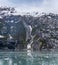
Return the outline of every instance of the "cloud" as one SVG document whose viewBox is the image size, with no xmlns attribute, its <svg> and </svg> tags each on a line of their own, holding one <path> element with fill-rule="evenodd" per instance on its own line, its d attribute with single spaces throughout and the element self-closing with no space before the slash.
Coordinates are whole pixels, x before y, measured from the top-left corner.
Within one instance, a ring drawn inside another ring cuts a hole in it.
<svg viewBox="0 0 58 65">
<path fill-rule="evenodd" d="M 51 12 L 51 13 L 58 13 L 58 0 L 37 0 L 38 1 L 33 3 L 33 0 L 32 0 L 32 3 L 30 4 L 30 1 L 28 5 L 28 2 L 24 3 L 21 2 L 21 4 L 19 4 L 21 0 L 18 0 L 19 3 L 14 3 L 13 1 L 15 0 L 0 0 L 0 6 L 10 6 L 10 7 L 13 6 L 13 7 L 16 7 L 16 9 L 19 12 L 19 11 L 22 12 L 23 11 L 23 12 L 34 12 L 34 11 L 37 12 L 37 11 L 41 13 L 42 12 L 50 13 Z M 34 0 L 35 2 L 36 0 Z M 17 0 L 16 1 L 17 1 Z M 23 0 L 22 0 L 23 1 Z M 37 3 L 38 2 L 38 3 Z"/>
<path fill-rule="evenodd" d="M 13 6 L 15 5 L 8 0 L 0 0 L 0 6 L 4 6 L 2 7 L 7 6 Z"/>
<path fill-rule="evenodd" d="M 28 11 L 33 12 L 35 11 L 36 13 L 37 11 L 41 13 L 41 12 L 50 13 L 50 12 L 53 13 L 57 13 L 58 15 L 58 0 L 43 0 L 39 3 L 41 4 L 39 5 L 36 3 L 31 4 L 33 5 L 28 5 L 24 4 L 19 7 L 17 7 L 17 10 L 19 11 L 30 12 Z"/>
<path fill-rule="evenodd" d="M 50 13 L 48 12 L 57 13 L 58 13 L 58 0 L 43 0 L 41 8 L 45 9 L 44 10 L 44 12 Z"/>
</svg>

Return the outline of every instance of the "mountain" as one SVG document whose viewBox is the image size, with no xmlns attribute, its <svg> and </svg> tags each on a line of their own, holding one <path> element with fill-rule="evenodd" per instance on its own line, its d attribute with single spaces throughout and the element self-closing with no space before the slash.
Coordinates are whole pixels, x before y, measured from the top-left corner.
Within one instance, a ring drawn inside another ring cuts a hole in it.
<svg viewBox="0 0 58 65">
<path fill-rule="evenodd" d="M 26 44 L 33 42 L 32 43 L 32 48 L 35 50 L 37 50 L 41 49 L 39 50 L 44 49 L 53 49 L 51 48 L 55 49 L 53 48 L 57 49 L 58 47 L 58 14 L 54 14 L 52 13 L 46 14 L 44 13 L 40 14 L 37 12 L 30 13 L 28 12 L 23 14 L 23 16 L 21 11 L 21 13 L 17 13 L 15 9 L 16 8 L 6 7 L 0 7 L 0 41 L 3 41 L 3 44 L 7 46 L 9 43 L 11 48 L 11 45 L 14 41 L 14 43 L 12 47 L 14 46 L 15 49 L 19 43 L 24 44 L 24 46 L 22 46 L 22 49 L 24 47 L 24 49 Z M 1 39 L 1 36 L 4 36 L 4 39 Z M 0 46 L 1 48 L 1 44 Z"/>
</svg>

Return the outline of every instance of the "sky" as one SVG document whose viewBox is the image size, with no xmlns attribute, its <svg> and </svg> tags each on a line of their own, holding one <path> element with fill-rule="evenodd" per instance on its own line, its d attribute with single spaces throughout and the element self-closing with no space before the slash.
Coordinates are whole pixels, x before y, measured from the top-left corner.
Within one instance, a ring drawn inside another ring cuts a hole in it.
<svg viewBox="0 0 58 65">
<path fill-rule="evenodd" d="M 49 12 L 54 13 L 58 13 L 58 0 L 0 0 L 0 6 L 6 6 L 15 7 L 17 11 L 30 12 L 38 12 L 36 11 L 41 12 L 51 13 Z"/>
</svg>

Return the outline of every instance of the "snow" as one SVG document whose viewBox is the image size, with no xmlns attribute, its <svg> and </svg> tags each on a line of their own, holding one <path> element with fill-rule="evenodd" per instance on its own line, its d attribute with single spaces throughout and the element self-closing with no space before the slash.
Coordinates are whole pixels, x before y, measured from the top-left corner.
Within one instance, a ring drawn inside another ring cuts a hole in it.
<svg viewBox="0 0 58 65">
<path fill-rule="evenodd" d="M 31 25 L 29 25 L 27 26 L 31 29 L 29 30 L 32 31 L 32 29 Z"/>
<path fill-rule="evenodd" d="M 15 22 L 13 21 L 12 19 L 11 23 Z"/>
<path fill-rule="evenodd" d="M 4 38 L 4 36 L 2 35 L 0 35 L 0 38 Z"/>
<path fill-rule="evenodd" d="M 2 19 L 2 16 L 0 16 L 0 19 Z"/>
<path fill-rule="evenodd" d="M 27 49 L 31 49 L 31 45 L 29 43 L 27 46 Z"/>
<path fill-rule="evenodd" d="M 49 19 L 51 19 L 51 16 L 48 16 Z"/>
<path fill-rule="evenodd" d="M 11 13 L 11 9 L 9 10 L 5 9 L 7 10 L 4 10 L 0 11 L 2 15 L 3 12 L 4 14 L 4 16 L 10 15 L 8 16 L 12 15 L 17 16 L 18 15 L 25 16 L 23 15 L 28 15 L 36 17 L 44 15 L 46 13 L 41 12 L 40 14 L 39 11 L 26 11 L 20 10 L 18 11 L 15 7 L 15 12 Z M 7 8 L 7 7 L 6 6 L 6 8 Z"/>
<path fill-rule="evenodd" d="M 14 38 L 9 34 L 9 38 L 12 39 Z"/>
</svg>

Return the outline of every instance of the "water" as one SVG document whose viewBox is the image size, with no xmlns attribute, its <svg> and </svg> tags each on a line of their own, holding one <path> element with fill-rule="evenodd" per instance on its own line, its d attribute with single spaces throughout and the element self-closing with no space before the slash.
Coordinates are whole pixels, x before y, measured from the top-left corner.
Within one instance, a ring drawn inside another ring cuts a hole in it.
<svg viewBox="0 0 58 65">
<path fill-rule="evenodd" d="M 20 52 L 0 52 L 0 65 L 58 65 L 58 54 L 49 52 L 50 53 L 44 52 L 33 52 L 29 51 L 25 52 L 27 51 L 23 52 L 24 51 Z"/>
</svg>

